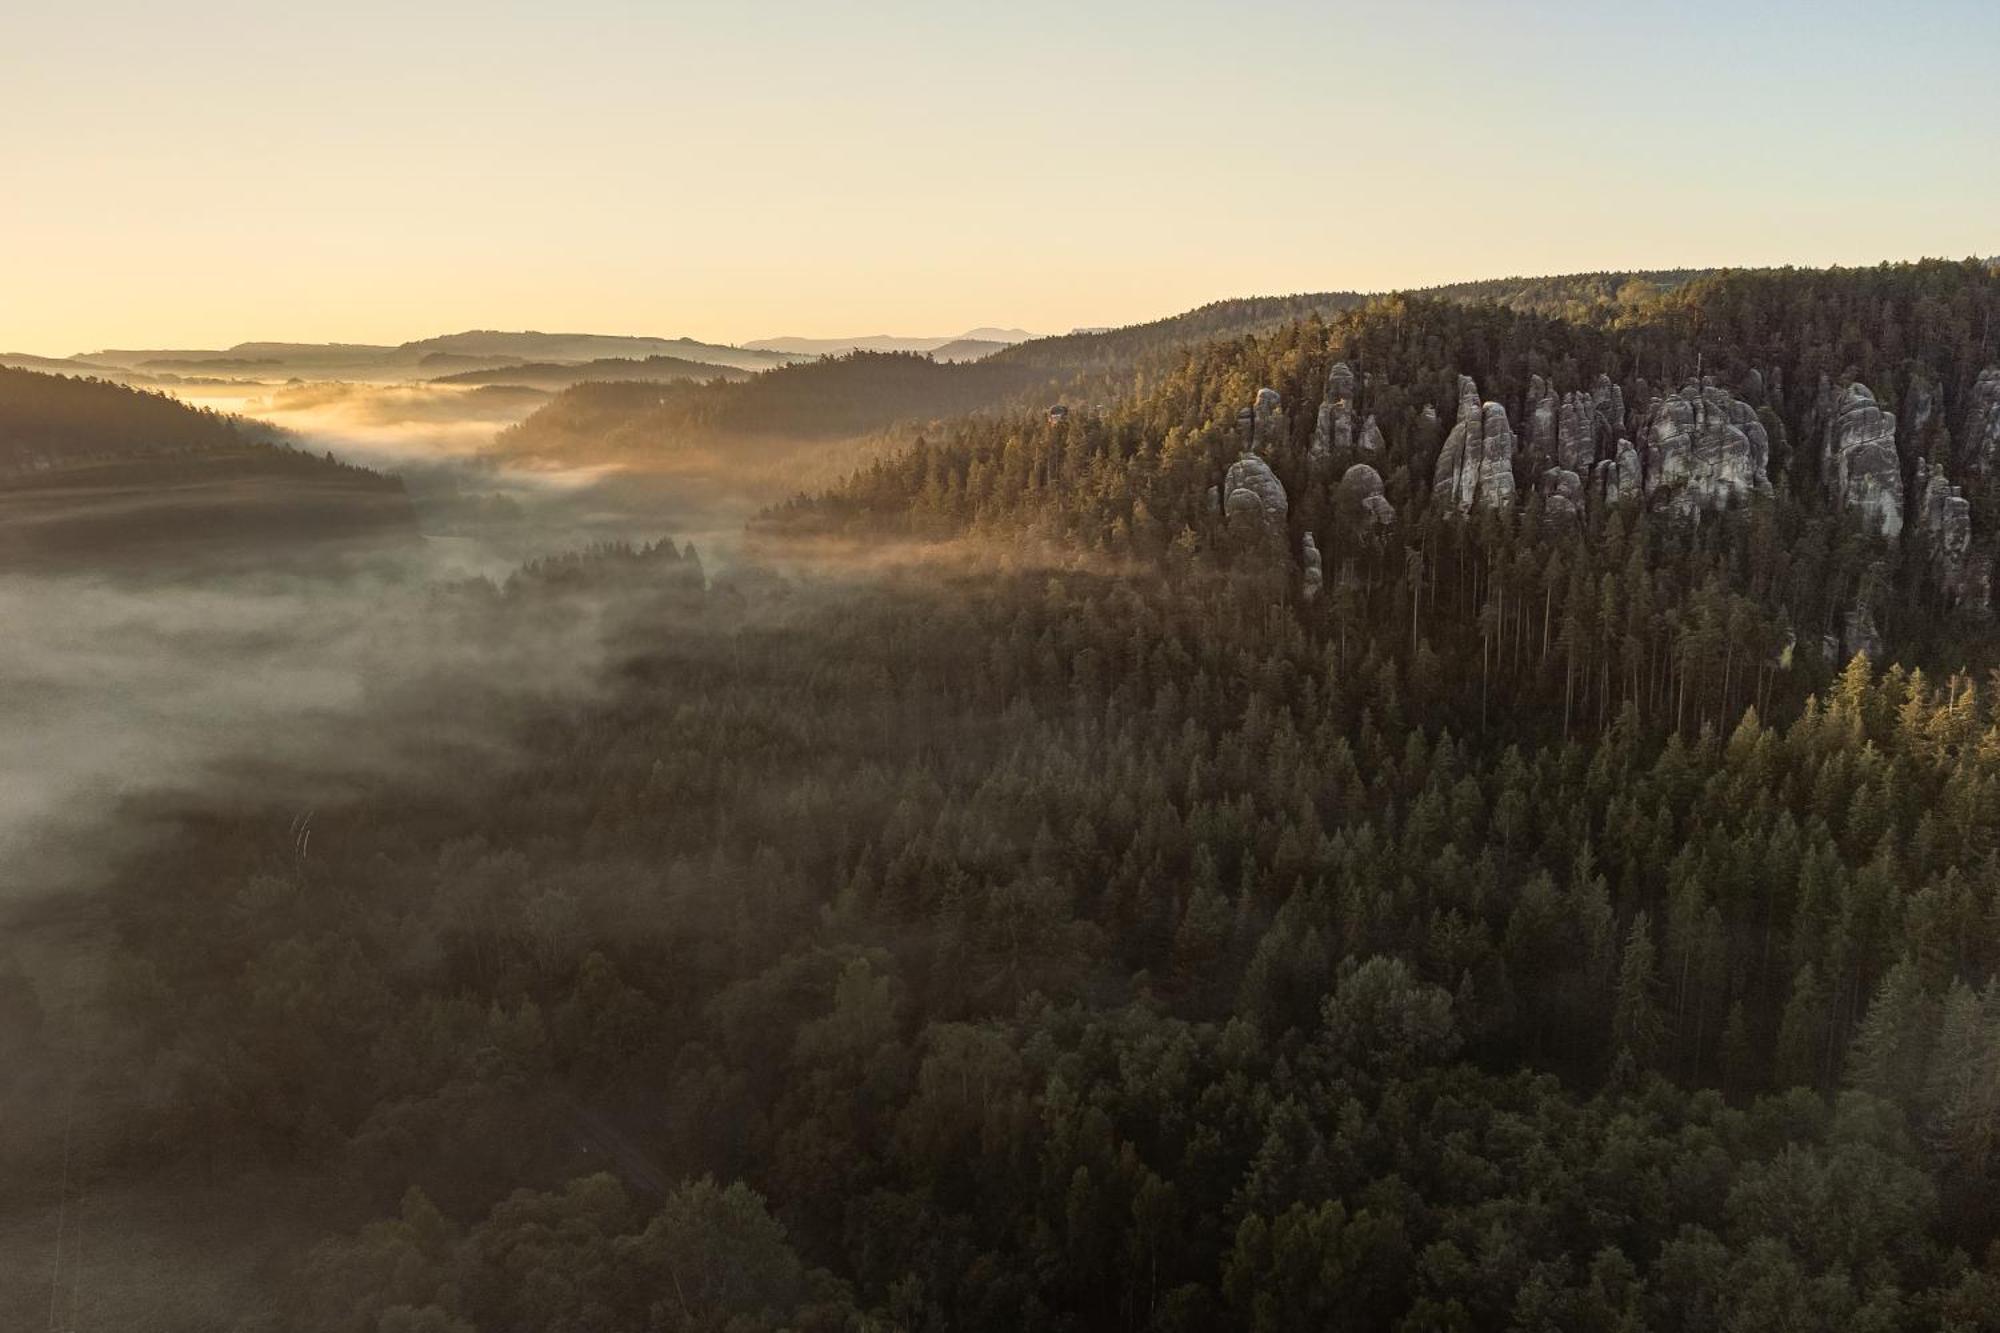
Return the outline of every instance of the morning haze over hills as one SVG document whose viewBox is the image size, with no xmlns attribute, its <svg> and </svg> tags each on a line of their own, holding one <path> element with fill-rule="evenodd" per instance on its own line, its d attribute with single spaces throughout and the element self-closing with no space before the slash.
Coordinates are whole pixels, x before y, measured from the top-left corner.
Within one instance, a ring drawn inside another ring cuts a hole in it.
<svg viewBox="0 0 2000 1333">
<path fill-rule="evenodd" d="M 1752 1333 L 2000 1333 L 2000 172 L 2000 7 L 1691 0 L 1672 16 L 1598 3 L 712 5 L 267 6 L 0 7 L 0 246 L 0 627 L 0 1328 L 188 1333 Z"/>
<path fill-rule="evenodd" d="M 1526 1302 L 1582 1329 L 1754 1327 L 1801 1307 L 1810 1327 L 1922 1328 L 2000 1308 L 1986 1127 L 1997 1117 L 2000 725 L 1993 584 L 2000 538 L 2000 264 L 1971 258 L 1849 268 L 1617 272 L 1217 302 L 1145 324 L 1021 341 L 971 363 L 871 348 L 646 381 L 722 344 L 477 331 L 378 349 L 247 342 L 212 353 L 116 352 L 134 366 L 231 364 L 162 386 L 0 368 L 0 591 L 13 626 L 4 679 L 37 704 L 3 723 L 0 848 L 24 872 L 0 990 L 10 1057 L 0 1169 L 19 1184 L 1 1236 L 0 1298 L 205 1326 L 366 1330 L 588 1327 L 603 1311 L 666 1328 L 1314 1327 L 1336 1310 L 1381 1327 L 1512 1327 Z"/>
</svg>

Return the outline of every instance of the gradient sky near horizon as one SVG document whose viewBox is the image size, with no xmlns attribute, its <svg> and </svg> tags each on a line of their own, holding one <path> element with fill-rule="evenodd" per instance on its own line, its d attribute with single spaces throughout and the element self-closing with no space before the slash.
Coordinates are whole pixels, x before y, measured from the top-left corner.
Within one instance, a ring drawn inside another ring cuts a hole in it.
<svg viewBox="0 0 2000 1333">
<path fill-rule="evenodd" d="M 1906 4 L 1434 0 L 1206 0 L 821 3 L 603 0 L 306 4 L 23 0 L 0 14 L 0 350 L 62 354 L 110 346 L 208 347 L 254 338 L 395 342 L 468 326 L 643 333 L 731 341 L 781 335 L 950 334 L 985 323 L 1048 332 L 1153 318 L 1224 296 L 1329 289 L 1377 290 L 1499 275 L 1642 267 L 1845 263 L 2000 252 L 2000 13 L 1990 0 L 1906 0 Z"/>
</svg>

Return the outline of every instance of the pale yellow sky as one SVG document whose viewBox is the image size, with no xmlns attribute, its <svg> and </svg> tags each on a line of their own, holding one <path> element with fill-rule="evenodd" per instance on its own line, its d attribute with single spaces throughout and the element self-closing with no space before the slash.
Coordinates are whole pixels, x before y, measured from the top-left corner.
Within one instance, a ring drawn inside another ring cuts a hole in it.
<svg viewBox="0 0 2000 1333">
<path fill-rule="evenodd" d="M 469 326 L 587 330 L 739 341 L 769 335 L 948 334 L 986 323 L 1049 332 L 1150 318 L 1231 294 L 1418 285 L 1476 277 L 1620 267 L 1839 262 L 2000 252 L 2000 94 L 1988 71 L 2000 47 L 2000 17 L 1973 0 L 1918 0 L 1885 17 L 1866 5 L 1694 2 L 1662 25 L 1656 6 L 1550 3 L 1051 3 L 633 3 L 297 6 L 112 2 L 83 9 L 39 1 L 0 17 L 0 246 L 10 258 L 0 299 L 0 349 L 65 354 L 105 346 L 217 346 L 247 339 L 398 341 Z"/>
</svg>

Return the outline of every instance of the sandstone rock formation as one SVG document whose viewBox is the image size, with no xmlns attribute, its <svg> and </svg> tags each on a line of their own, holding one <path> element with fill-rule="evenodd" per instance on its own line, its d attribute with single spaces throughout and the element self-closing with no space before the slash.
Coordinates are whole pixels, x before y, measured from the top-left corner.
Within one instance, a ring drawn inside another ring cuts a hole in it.
<svg viewBox="0 0 2000 1333">
<path fill-rule="evenodd" d="M 1396 516 L 1394 506 L 1386 497 L 1382 478 L 1375 468 L 1367 464 L 1354 464 L 1344 473 L 1339 485 L 1341 495 L 1363 513 L 1371 526 L 1385 527 L 1394 523 Z"/>
<path fill-rule="evenodd" d="M 1843 660 L 1865 653 L 1873 664 L 1881 665 L 1885 659 L 1885 646 L 1875 622 L 1871 607 L 1864 605 L 1845 613 L 1842 619 L 1841 644 L 1843 651 Z"/>
<path fill-rule="evenodd" d="M 1898 435 L 1902 448 L 1921 459 L 1933 453 L 1932 428 L 1938 421 L 1938 396 L 1936 385 L 1921 371 L 1912 376 L 1903 400 L 1898 427 Z"/>
<path fill-rule="evenodd" d="M 1258 454 L 1268 456 L 1286 441 L 1288 433 L 1281 395 L 1272 388 L 1261 388 L 1257 393 L 1253 411 L 1253 448 Z"/>
<path fill-rule="evenodd" d="M 1303 570 L 1302 577 L 1302 590 L 1304 598 L 1308 601 L 1315 599 L 1323 586 L 1324 576 L 1322 557 L 1313 534 L 1309 532 L 1303 536 L 1301 557 Z"/>
<path fill-rule="evenodd" d="M 1607 374 L 1600 373 L 1594 382 L 1592 390 L 1592 399 L 1600 419 L 1616 436 L 1624 431 L 1626 423 L 1626 413 L 1623 389 L 1611 380 Z"/>
<path fill-rule="evenodd" d="M 1356 375 L 1346 362 L 1340 361 L 1331 366 L 1308 452 L 1309 466 L 1316 475 L 1323 475 L 1336 452 L 1355 446 L 1355 419 L 1354 400 L 1358 387 Z"/>
<path fill-rule="evenodd" d="M 1580 474 L 1591 468 L 1601 451 L 1620 438 L 1625 428 L 1625 410 L 1622 390 L 1600 373 L 1589 395 L 1574 390 L 1564 396 L 1558 408 L 1556 456 L 1556 465 Z"/>
<path fill-rule="evenodd" d="M 1866 528 L 1888 538 L 1897 539 L 1903 527 L 1903 486 L 1900 462 L 1895 445 L 1896 420 L 1878 404 L 1866 385 L 1855 381 L 1835 401 L 1826 418 L 1822 449 L 1822 468 L 1827 487 L 1836 504 L 1859 513 Z"/>
<path fill-rule="evenodd" d="M 1543 497 L 1544 516 L 1551 523 L 1576 523 L 1582 519 L 1584 504 L 1584 490 L 1582 478 L 1577 472 L 1566 468 L 1556 467 L 1544 471 L 1539 482 L 1539 489 Z"/>
<path fill-rule="evenodd" d="M 1284 486 L 1263 458 L 1247 452 L 1230 465 L 1222 485 L 1223 507 L 1229 526 L 1235 530 L 1256 529 L 1275 531 L 1282 528 L 1290 505 Z"/>
<path fill-rule="evenodd" d="M 1358 380 L 1352 368 L 1344 361 L 1337 361 L 1330 367 L 1326 391 L 1326 395 L 1329 400 L 1339 400 L 1344 399 L 1351 402 L 1357 398 Z"/>
<path fill-rule="evenodd" d="M 1325 475 L 1338 451 L 1354 448 L 1355 442 L 1355 420 L 1353 408 L 1346 399 L 1322 403 L 1308 452 L 1309 466 L 1316 476 Z"/>
<path fill-rule="evenodd" d="M 1622 438 L 1617 441 L 1613 457 L 1599 461 L 1595 466 L 1592 478 L 1595 493 L 1604 504 L 1615 504 L 1639 498 L 1643 493 L 1643 468 L 1638 450 L 1631 440 Z"/>
<path fill-rule="evenodd" d="M 1595 404 L 1583 394 L 1573 391 L 1564 395 L 1558 408 L 1556 432 L 1557 440 L 1553 455 L 1554 464 L 1563 469 L 1579 472 L 1589 469 L 1596 461 L 1599 430 Z"/>
<path fill-rule="evenodd" d="M 1434 472 L 1433 497 L 1465 514 L 1477 505 L 1492 509 L 1511 508 L 1516 491 L 1511 467 L 1517 442 L 1504 407 L 1496 402 L 1481 403 L 1476 384 L 1469 376 L 1459 376 L 1459 403 L 1457 420 L 1443 444 Z"/>
<path fill-rule="evenodd" d="M 1916 475 L 1911 516 L 1914 529 L 1921 538 L 1923 554 L 1933 581 L 1955 607 L 1984 612 L 1990 605 L 1990 560 L 1974 551 L 1971 505 L 1958 487 L 1950 483 L 1942 467 L 1920 461 Z"/>
<path fill-rule="evenodd" d="M 1650 497 L 1665 489 L 1676 507 L 1692 512 L 1720 510 L 1756 491 L 1768 491 L 1769 438 L 1751 406 L 1710 382 L 1690 383 L 1650 405 L 1645 433 L 1644 492 Z"/>
<path fill-rule="evenodd" d="M 1972 387 L 1964 427 L 1954 456 L 1962 460 L 1965 470 L 1985 477 L 2000 472 L 2000 366 L 1982 370 Z"/>
<path fill-rule="evenodd" d="M 1538 467 L 1546 465 L 1557 455 L 1561 400 L 1541 374 L 1531 376 L 1523 428 L 1530 457 Z"/>
<path fill-rule="evenodd" d="M 1370 414 L 1365 420 L 1357 446 L 1364 452 L 1379 454 L 1385 450 L 1386 446 L 1383 434 L 1374 415 Z"/>
</svg>

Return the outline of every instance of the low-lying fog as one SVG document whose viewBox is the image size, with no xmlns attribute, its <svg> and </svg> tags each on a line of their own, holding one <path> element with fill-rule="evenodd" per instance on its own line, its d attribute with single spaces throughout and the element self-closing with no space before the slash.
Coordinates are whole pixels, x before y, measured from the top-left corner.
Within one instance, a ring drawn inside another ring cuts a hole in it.
<svg viewBox="0 0 2000 1333">
<path fill-rule="evenodd" d="M 469 772 L 510 761 L 509 737 L 527 709 L 586 698 L 597 686 L 625 605 L 615 594 L 554 593 L 503 602 L 493 588 L 524 562 L 606 541 L 694 543 L 710 572 L 730 565 L 756 499 L 699 476 L 506 467 L 480 456 L 495 432 L 531 411 L 541 397 L 412 386 L 288 385 L 208 394 L 191 400 L 282 426 L 295 446 L 403 476 L 423 540 L 388 560 L 373 558 L 322 574 L 151 564 L 136 572 L 0 570 L 0 895 L 0 987 L 24 981 L 43 1008 L 73 1089 L 118 1048 L 92 1013 L 105 950 L 93 890 L 115 864 L 139 864 L 162 828 L 152 813 L 249 806 L 272 811 L 273 845 L 310 834 L 313 809 L 359 787 L 442 771 Z M 17 1190 L 0 1209 L 0 1314 L 47 1302 L 57 1234 L 87 1221 L 94 1241 L 93 1301 L 133 1313 L 219 1299 L 241 1254 L 222 1241 L 187 1242 L 187 1220 L 149 1192 L 94 1198 L 39 1168 L 85 1151 L 108 1113 L 85 1105 L 65 1113 L 60 1090 L 28 1087 L 0 1072 L 0 1164 L 18 1164 Z"/>
<path fill-rule="evenodd" d="M 594 614 L 545 639 L 524 623 L 486 643 L 437 614 L 440 591 L 468 578 L 501 581 L 524 562 L 602 542 L 692 541 L 710 570 L 728 565 L 754 502 L 691 479 L 604 468 L 530 469 L 503 466 L 480 456 L 494 433 L 534 407 L 478 391 L 422 385 L 291 384 L 187 398 L 281 426 L 295 446 L 402 476 L 413 502 L 423 542 L 405 555 L 318 577 L 149 568 L 143 580 L 104 577 L 86 569 L 48 574 L 0 573 L 0 693 L 11 705 L 0 713 L 0 866 L 12 867 L 1 887 L 13 898 L 74 879 L 105 854 L 111 807 L 153 791 L 219 791 L 253 773 L 259 783 L 281 774 L 302 786 L 347 779 L 370 764 L 411 761 L 376 736 L 400 710 L 431 725 L 404 731 L 403 750 L 435 749 L 444 716 L 415 702 L 432 693 L 461 696 L 469 683 L 519 690 L 583 689 L 600 661 Z M 349 722 L 365 712 L 374 725 L 357 729 Z"/>
</svg>

